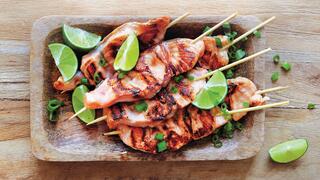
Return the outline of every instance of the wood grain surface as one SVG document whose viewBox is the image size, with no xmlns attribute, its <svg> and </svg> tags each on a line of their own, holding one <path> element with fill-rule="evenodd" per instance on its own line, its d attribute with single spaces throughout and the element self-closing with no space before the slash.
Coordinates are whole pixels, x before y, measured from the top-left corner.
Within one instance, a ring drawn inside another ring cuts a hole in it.
<svg viewBox="0 0 320 180">
<path fill-rule="evenodd" d="M 258 2 L 241 0 L 232 2 L 228 1 L 185 1 L 181 0 L 171 1 L 167 0 L 157 1 L 125 1 L 121 0 L 107 1 L 87 0 L 83 1 L 69 0 L 44 1 L 18 0 L 0 0 L 0 24 L 0 88 L 0 179 L 142 179 L 214 179 L 318 179 L 320 164 L 319 142 L 320 114 L 320 109 L 310 110 L 306 109 L 307 103 L 312 102 L 320 106 L 320 11 L 320 1 L 316 0 L 305 1 L 299 0 L 272 1 L 262 0 Z M 265 132 L 265 141 L 262 149 L 256 157 L 246 160 L 236 161 L 180 162 L 113 162 L 67 163 L 51 163 L 37 160 L 31 153 L 29 119 L 29 67 L 30 35 L 32 24 L 36 19 L 46 15 L 180 15 L 187 11 L 197 15 L 228 15 L 237 10 L 242 15 L 254 15 L 264 19 L 276 14 L 277 19 L 265 28 L 266 43 L 275 50 L 267 55 L 265 83 L 267 87 L 282 85 L 291 85 L 290 90 L 269 95 L 276 100 L 290 99 L 292 104 L 287 108 L 274 108 L 266 111 Z M 303 158 L 291 164 L 276 164 L 270 161 L 267 152 L 270 147 L 282 141 L 298 137 L 307 138 L 310 144 L 309 150 Z M 282 72 L 278 66 L 274 66 L 272 62 L 272 54 L 280 54 L 281 58 L 294 64 L 291 72 L 287 73 Z M 270 76 L 273 71 L 281 71 L 280 80 L 276 83 L 271 83 Z"/>
</svg>

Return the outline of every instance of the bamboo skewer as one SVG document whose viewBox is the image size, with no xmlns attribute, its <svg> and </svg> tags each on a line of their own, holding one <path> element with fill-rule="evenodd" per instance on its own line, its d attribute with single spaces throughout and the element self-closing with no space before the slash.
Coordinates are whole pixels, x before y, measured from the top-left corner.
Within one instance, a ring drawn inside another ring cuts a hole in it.
<svg viewBox="0 0 320 180">
<path fill-rule="evenodd" d="M 169 23 L 170 24 L 166 27 L 169 28 L 177 23 L 189 15 L 191 14 L 188 12 L 184 14 L 176 18 L 176 19 Z"/>
<path fill-rule="evenodd" d="M 246 108 L 234 110 L 228 111 L 229 114 L 233 114 L 242 112 L 246 112 L 260 110 L 273 107 L 285 105 L 289 104 L 289 101 L 283 101 L 281 102 L 269 104 L 258 106 Z"/>
<path fill-rule="evenodd" d="M 102 134 L 105 136 L 118 135 L 122 132 L 120 131 L 112 131 Z"/>
<path fill-rule="evenodd" d="M 199 80 L 204 79 L 211 76 L 212 75 L 216 72 L 219 71 L 223 71 L 230 68 L 245 62 L 250 60 L 260 55 L 272 50 L 271 48 L 266 48 L 268 49 L 265 49 L 249 56 L 235 62 L 227 65 L 215 70 L 208 73 L 199 77 L 194 79 L 195 80 Z"/>
<path fill-rule="evenodd" d="M 211 33 L 218 28 L 223 25 L 223 24 L 236 16 L 237 16 L 238 12 L 236 12 L 234 13 L 219 23 L 215 25 L 215 26 L 211 28 L 207 31 L 202 34 L 192 41 L 191 43 L 194 43 L 200 40 L 204 37 Z"/>
<path fill-rule="evenodd" d="M 260 24 L 253 28 L 248 31 L 232 41 L 232 42 L 221 49 L 222 51 L 225 50 L 236 43 L 241 40 L 245 37 L 249 35 L 255 31 L 256 30 L 257 30 L 262 27 L 276 18 L 275 16 L 274 16 L 270 18 Z"/>
<path fill-rule="evenodd" d="M 87 125 L 95 124 L 96 123 L 107 119 L 107 116 L 102 116 L 86 124 Z"/>
<path fill-rule="evenodd" d="M 279 86 L 277 87 L 271 88 L 259 91 L 258 90 L 258 94 L 263 94 L 271 92 L 283 90 L 289 88 L 289 86 Z"/>
</svg>

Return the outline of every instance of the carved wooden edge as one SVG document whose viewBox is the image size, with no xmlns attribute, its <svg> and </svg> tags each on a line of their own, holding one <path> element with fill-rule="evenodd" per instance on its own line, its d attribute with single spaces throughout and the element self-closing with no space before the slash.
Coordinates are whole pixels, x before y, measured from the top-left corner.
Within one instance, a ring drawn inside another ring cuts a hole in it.
<svg viewBox="0 0 320 180">
<path fill-rule="evenodd" d="M 78 154 L 63 152 L 50 144 L 47 138 L 47 131 L 44 129 L 42 108 L 46 106 L 44 100 L 44 94 L 43 89 L 45 80 L 43 71 L 44 67 L 43 66 L 45 43 L 46 38 L 53 30 L 61 27 L 62 23 L 77 24 L 108 24 L 112 25 L 117 24 L 121 24 L 130 21 L 143 21 L 157 16 L 73 16 L 45 16 L 35 21 L 32 28 L 31 39 L 30 66 L 30 110 L 31 138 L 32 152 L 37 159 L 48 161 L 121 161 L 125 160 L 134 161 L 141 160 L 138 158 L 123 159 L 121 154 L 115 154 L 111 152 L 108 154 Z M 250 158 L 257 154 L 262 146 L 264 138 L 264 125 L 265 111 L 254 114 L 256 121 L 252 128 L 259 137 L 257 142 L 251 147 L 242 147 L 240 144 L 240 148 L 244 150 L 248 148 L 251 148 L 251 153 L 243 153 L 238 154 L 228 153 L 226 156 L 214 159 L 208 159 L 202 156 L 198 157 L 188 157 L 185 159 L 170 157 L 165 160 L 172 161 L 219 160 L 237 160 Z M 232 20 L 232 23 L 240 25 L 243 28 L 247 30 L 261 22 L 257 17 L 251 16 L 240 16 Z M 264 88 L 264 59 L 257 60 L 254 64 L 255 68 L 254 81 L 260 89 Z M 227 16 L 192 16 L 183 21 L 191 23 L 197 22 L 210 23 L 214 23 L 225 18 Z M 265 40 L 252 41 L 254 50 L 255 52 L 265 48 Z M 146 159 L 147 160 L 157 160 L 156 158 Z M 252 151 L 252 147 L 255 149 Z"/>
</svg>

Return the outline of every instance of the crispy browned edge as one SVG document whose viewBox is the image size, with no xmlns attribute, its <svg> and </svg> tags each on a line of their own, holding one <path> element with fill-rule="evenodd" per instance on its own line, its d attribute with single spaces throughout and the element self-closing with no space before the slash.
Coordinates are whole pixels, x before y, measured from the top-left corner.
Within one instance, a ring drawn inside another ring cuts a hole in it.
<svg viewBox="0 0 320 180">
<path fill-rule="evenodd" d="M 101 154 L 75 153 L 63 152 L 51 145 L 48 139 L 48 135 L 44 128 L 43 110 L 46 106 L 44 99 L 45 96 L 43 87 L 45 81 L 44 72 L 43 59 L 45 47 L 45 40 L 52 30 L 59 28 L 63 21 L 80 24 L 102 23 L 105 22 L 118 24 L 134 20 L 142 21 L 155 17 L 153 16 L 115 16 L 45 16 L 34 22 L 31 35 L 30 71 L 30 110 L 31 138 L 32 152 L 37 159 L 48 161 L 125 161 L 152 160 L 183 161 L 206 160 L 237 160 L 250 158 L 257 154 L 261 147 L 264 139 L 264 126 L 265 112 L 261 111 L 253 113 L 254 119 L 253 132 L 249 137 L 254 139 L 252 143 L 249 139 L 250 146 L 238 144 L 237 152 L 227 153 L 222 152 L 215 156 L 207 153 L 198 155 L 184 154 L 183 156 L 175 155 L 175 153 L 181 154 L 181 152 L 171 152 L 174 154 L 166 153 L 162 154 L 157 157 L 151 156 L 142 159 L 135 156 L 124 155 L 119 152 L 110 152 Z M 260 88 L 264 88 L 264 61 L 262 56 L 255 60 L 254 69 L 254 80 Z M 239 16 L 231 22 L 237 24 L 247 30 L 261 22 L 257 17 L 251 16 Z M 196 22 L 209 23 L 217 23 L 226 16 L 193 16 L 187 18 L 183 23 L 192 23 Z M 252 41 L 253 52 L 266 48 L 264 37 L 258 41 Z"/>
</svg>

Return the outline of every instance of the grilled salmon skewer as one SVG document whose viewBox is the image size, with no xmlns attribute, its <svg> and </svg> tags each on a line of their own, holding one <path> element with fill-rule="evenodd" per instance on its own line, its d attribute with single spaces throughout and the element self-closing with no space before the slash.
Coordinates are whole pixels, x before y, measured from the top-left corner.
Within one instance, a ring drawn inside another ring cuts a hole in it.
<svg viewBox="0 0 320 180">
<path fill-rule="evenodd" d="M 105 95 L 111 92 L 111 96 L 115 94 L 112 88 L 115 84 L 114 84 L 117 80 L 115 75 L 113 80 L 104 81 L 105 87 L 100 89 L 98 88 L 91 92 L 87 93 L 84 99 L 84 105 L 86 106 L 68 119 L 71 119 L 87 109 L 87 108 L 92 109 L 106 107 L 110 106 L 118 102 L 129 101 L 135 101 L 139 99 L 149 99 L 155 95 L 159 91 L 161 87 L 156 89 L 156 91 L 152 91 L 155 93 L 146 94 L 148 93 L 139 90 L 138 98 L 134 97 L 138 93 L 132 92 L 127 96 L 123 94 L 117 94 L 118 97 L 109 97 L 109 99 L 105 97 L 100 100 L 98 96 Z M 195 61 L 189 61 L 187 56 L 184 57 L 180 55 L 181 49 L 185 49 L 184 45 L 181 46 L 177 43 L 173 50 L 164 49 L 160 50 L 157 48 L 153 47 L 153 49 L 157 49 L 158 53 L 163 50 L 161 57 L 163 62 L 167 62 L 166 64 L 169 69 L 173 70 L 171 75 L 177 75 L 181 73 L 185 72 L 191 69 L 198 60 L 201 54 L 192 54 L 196 57 Z M 213 27 L 203 34 L 201 36 L 212 32 L 220 26 L 225 22 L 231 19 L 237 15 L 237 13 L 235 13 L 230 16 L 215 26 Z M 190 40 L 184 39 L 184 41 L 188 41 L 189 45 L 184 44 L 188 46 L 193 46 L 199 44 L 203 44 L 203 40 L 196 42 L 193 40 L 190 44 Z M 134 78 L 139 81 L 134 83 L 140 83 L 144 81 L 139 78 L 139 73 L 137 73 L 138 77 Z M 147 55 L 147 58 L 151 59 L 154 58 L 158 59 L 158 57 L 154 57 L 154 55 Z M 135 68 L 135 69 L 139 68 L 139 60 L 145 59 L 140 57 Z M 147 68 L 152 69 L 151 65 L 146 65 Z M 195 52 L 184 52 L 188 54 L 181 54 L 186 55 Z M 150 87 L 155 85 L 158 87 L 159 84 L 155 84 Z M 118 84 L 125 85 L 127 84 L 119 83 Z M 163 69 L 159 71 L 163 73 Z M 174 55 L 170 53 L 175 52 Z M 120 89 L 122 86 L 117 90 L 124 90 Z M 154 63 L 150 64 L 154 66 Z M 177 38 L 175 41 L 178 42 Z M 144 64 L 140 66 L 145 66 Z M 185 62 L 181 64 L 181 62 Z M 155 79 L 155 77 L 152 78 Z"/>
<path fill-rule="evenodd" d="M 112 65 L 116 55 L 119 48 L 126 39 L 129 34 L 133 32 L 136 34 L 138 39 L 139 39 L 141 50 L 143 50 L 156 44 L 162 41 L 167 29 L 183 19 L 190 14 L 185 12 L 185 14 L 177 18 L 170 23 L 170 17 L 166 16 L 161 17 L 150 20 L 144 23 L 136 22 L 132 22 L 126 23 L 116 28 L 101 41 L 97 48 L 82 57 L 81 71 L 88 80 L 90 85 L 96 85 L 100 81 L 110 77 L 114 74 L 114 70 Z M 58 90 L 68 91 L 74 89 L 80 82 L 77 76 L 74 76 L 70 81 L 66 82 L 63 81 L 62 77 L 59 77 L 55 83 L 54 87 Z M 98 75 L 99 79 L 94 79 L 94 74 Z"/>
<path fill-rule="evenodd" d="M 164 141 L 166 141 L 168 150 L 177 150 L 190 141 L 199 139 L 207 136 L 213 133 L 215 129 L 220 127 L 229 121 L 221 114 L 221 110 L 217 107 L 210 110 L 202 110 L 190 105 L 186 108 L 180 109 L 174 116 L 154 127 L 134 127 L 123 125 L 119 125 L 117 128 L 117 133 L 125 144 L 135 149 L 146 152 L 153 153 L 157 153 L 157 141 L 154 136 L 159 133 L 164 135 Z M 246 78 L 239 77 L 229 81 L 229 86 L 234 86 L 228 93 L 228 97 L 234 99 L 228 101 L 231 110 L 237 109 L 239 112 L 228 111 L 235 117 L 240 119 L 233 119 L 235 120 L 240 120 L 247 112 L 241 112 L 236 105 L 249 101 L 251 106 L 257 106 L 255 108 L 259 108 L 268 99 L 262 97 L 254 84 Z M 270 107 L 274 105 L 283 105 L 289 102 L 284 102 L 267 105 L 263 105 Z M 262 98 L 256 98 L 259 94 Z M 242 94 L 245 98 L 239 95 Z M 281 89 L 279 88 L 275 90 Z"/>
</svg>

